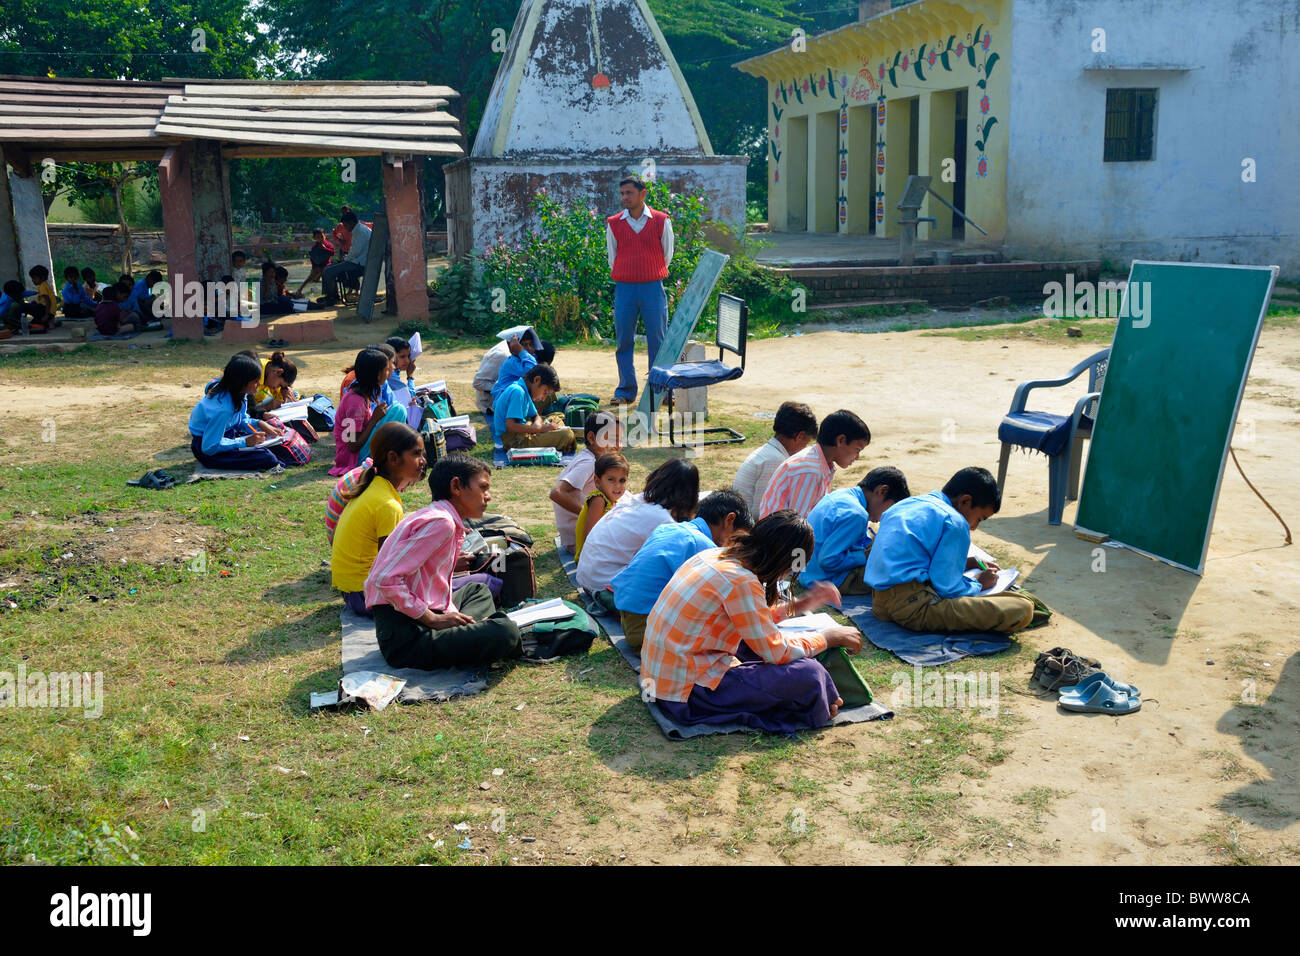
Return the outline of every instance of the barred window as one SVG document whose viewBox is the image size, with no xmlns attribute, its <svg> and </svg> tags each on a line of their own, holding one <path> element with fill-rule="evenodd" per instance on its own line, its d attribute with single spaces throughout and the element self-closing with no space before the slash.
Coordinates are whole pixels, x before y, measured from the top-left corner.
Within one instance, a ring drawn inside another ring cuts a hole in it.
<svg viewBox="0 0 1300 956">
<path fill-rule="evenodd" d="M 1104 151 L 1104 162 L 1150 161 L 1153 156 L 1155 106 L 1157 89 L 1152 88 L 1115 88 L 1107 90 Z"/>
</svg>

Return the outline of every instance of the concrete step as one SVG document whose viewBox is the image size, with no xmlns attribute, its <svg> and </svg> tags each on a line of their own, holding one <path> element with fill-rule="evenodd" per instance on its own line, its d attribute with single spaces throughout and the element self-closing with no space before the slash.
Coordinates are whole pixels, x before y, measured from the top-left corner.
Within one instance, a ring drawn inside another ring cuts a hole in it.
<svg viewBox="0 0 1300 956">
<path fill-rule="evenodd" d="M 914 298 L 901 298 L 890 297 L 886 298 L 858 299 L 838 299 L 823 301 L 808 305 L 808 311 L 817 311 L 834 310 L 876 306 L 897 306 L 926 305 L 925 300 Z"/>
</svg>

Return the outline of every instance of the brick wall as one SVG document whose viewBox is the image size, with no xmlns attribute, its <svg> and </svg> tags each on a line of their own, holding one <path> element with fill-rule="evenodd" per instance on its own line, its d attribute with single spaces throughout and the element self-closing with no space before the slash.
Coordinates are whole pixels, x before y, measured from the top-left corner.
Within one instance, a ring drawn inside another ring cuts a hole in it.
<svg viewBox="0 0 1300 956">
<path fill-rule="evenodd" d="M 1050 282 L 1064 282 L 1066 273 L 1072 273 L 1076 282 L 1098 280 L 1101 266 L 1100 260 L 1066 262 L 1009 262 L 956 265 L 873 267 L 834 267 L 788 268 L 777 270 L 807 289 L 810 304 L 818 304 L 869 299 L 921 299 L 933 306 L 966 306 L 997 297 L 1006 297 L 1015 302 L 1041 302 L 1044 297 L 1043 286 Z"/>
</svg>

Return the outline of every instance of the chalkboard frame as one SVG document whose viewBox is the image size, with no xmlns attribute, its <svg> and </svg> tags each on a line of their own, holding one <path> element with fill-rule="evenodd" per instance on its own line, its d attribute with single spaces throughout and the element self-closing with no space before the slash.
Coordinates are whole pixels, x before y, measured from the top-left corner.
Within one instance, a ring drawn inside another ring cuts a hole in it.
<svg viewBox="0 0 1300 956">
<path fill-rule="evenodd" d="M 1228 454 L 1240 410 L 1246 384 L 1273 289 L 1279 273 L 1278 266 L 1133 260 L 1130 266 L 1129 284 L 1144 267 L 1169 267 L 1181 269 L 1245 270 L 1268 273 L 1268 279 L 1254 324 L 1249 348 L 1246 353 L 1220 458 L 1208 512 L 1204 520 L 1204 527 L 1199 556 L 1194 566 L 1148 549 L 1120 541 L 1128 549 L 1198 575 L 1203 573 Z M 1117 367 L 1122 371 L 1126 357 L 1125 326 L 1133 321 L 1129 316 L 1129 285 L 1126 285 L 1112 346 L 1107 375 L 1108 383 Z M 1099 525 L 1095 530 L 1080 523 L 1078 519 L 1084 516 L 1086 505 L 1090 503 L 1089 469 L 1085 473 L 1075 524 L 1076 534 L 1101 539 L 1110 535 L 1097 519 L 1105 515 L 1089 515 L 1089 524 Z M 1088 452 L 1089 465 L 1097 445 L 1097 436 L 1102 435 L 1107 411 L 1106 388 L 1104 383 Z"/>
</svg>

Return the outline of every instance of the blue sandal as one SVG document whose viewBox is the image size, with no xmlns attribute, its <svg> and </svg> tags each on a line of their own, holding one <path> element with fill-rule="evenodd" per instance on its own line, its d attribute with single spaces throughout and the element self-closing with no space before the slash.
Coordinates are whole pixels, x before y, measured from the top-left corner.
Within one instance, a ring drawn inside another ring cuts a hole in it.
<svg viewBox="0 0 1300 956">
<path fill-rule="evenodd" d="M 1090 693 L 1093 686 L 1099 682 L 1107 685 L 1119 692 L 1135 698 L 1140 697 L 1140 692 L 1138 688 L 1132 685 L 1116 681 L 1103 671 L 1098 671 L 1080 680 L 1074 685 L 1061 688 L 1060 693 L 1070 692 L 1072 696 L 1085 696 Z"/>
<path fill-rule="evenodd" d="M 1060 695 L 1059 704 L 1063 709 L 1074 712 L 1122 715 L 1133 713 L 1141 708 L 1141 699 L 1119 691 L 1104 682 L 1099 681 L 1077 694 L 1068 694 L 1064 692 Z"/>
</svg>

